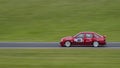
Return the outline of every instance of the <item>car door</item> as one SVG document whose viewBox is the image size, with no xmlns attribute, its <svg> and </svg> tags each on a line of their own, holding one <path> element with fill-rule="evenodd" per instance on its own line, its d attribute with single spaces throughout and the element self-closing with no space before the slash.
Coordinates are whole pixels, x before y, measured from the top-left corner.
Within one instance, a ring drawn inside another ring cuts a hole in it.
<svg viewBox="0 0 120 68">
<path fill-rule="evenodd" d="M 89 46 L 87 45 L 92 45 L 93 39 L 93 34 L 91 33 L 86 33 L 85 36 L 84 41 L 84 45 Z"/>
<path fill-rule="evenodd" d="M 79 34 L 74 38 L 74 45 L 79 45 L 77 46 L 82 45 L 84 44 L 84 40 L 85 34 L 83 33 Z"/>
</svg>

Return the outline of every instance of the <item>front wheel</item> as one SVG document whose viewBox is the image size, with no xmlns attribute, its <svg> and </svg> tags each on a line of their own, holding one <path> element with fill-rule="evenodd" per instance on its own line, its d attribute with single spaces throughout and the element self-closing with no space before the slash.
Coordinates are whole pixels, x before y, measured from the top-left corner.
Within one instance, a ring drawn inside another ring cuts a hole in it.
<svg viewBox="0 0 120 68">
<path fill-rule="evenodd" d="M 64 45 L 66 46 L 64 47 L 70 47 L 71 46 L 71 42 L 70 41 L 66 41 Z"/>
<path fill-rule="evenodd" d="M 100 46 L 99 45 L 99 42 L 95 41 L 94 43 L 93 41 L 93 46 L 96 47 Z"/>
</svg>

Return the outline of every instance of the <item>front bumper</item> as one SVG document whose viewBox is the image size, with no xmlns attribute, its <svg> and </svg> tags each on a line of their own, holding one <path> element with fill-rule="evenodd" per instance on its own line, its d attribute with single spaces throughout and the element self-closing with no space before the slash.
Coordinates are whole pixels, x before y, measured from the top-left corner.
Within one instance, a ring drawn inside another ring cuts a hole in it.
<svg viewBox="0 0 120 68">
<path fill-rule="evenodd" d="M 60 44 L 59 42 L 60 46 L 64 47 L 64 42 L 60 42 Z"/>
</svg>

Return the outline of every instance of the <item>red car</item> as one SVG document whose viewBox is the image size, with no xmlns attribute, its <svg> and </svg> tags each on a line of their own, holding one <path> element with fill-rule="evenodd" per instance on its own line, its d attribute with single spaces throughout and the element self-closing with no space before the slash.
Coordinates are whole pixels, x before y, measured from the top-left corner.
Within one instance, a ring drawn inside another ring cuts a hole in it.
<svg viewBox="0 0 120 68">
<path fill-rule="evenodd" d="M 62 38 L 60 42 L 60 45 L 63 47 L 78 46 L 94 46 L 95 47 L 102 46 L 106 45 L 106 37 L 98 34 L 94 32 L 81 32 L 79 33 L 74 36 L 70 36 Z"/>
</svg>

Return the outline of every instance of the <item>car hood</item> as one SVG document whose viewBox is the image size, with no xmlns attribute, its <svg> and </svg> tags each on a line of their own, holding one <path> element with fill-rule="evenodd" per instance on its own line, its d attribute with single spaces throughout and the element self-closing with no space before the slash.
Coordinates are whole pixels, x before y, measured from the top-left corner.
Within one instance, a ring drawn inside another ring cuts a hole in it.
<svg viewBox="0 0 120 68">
<path fill-rule="evenodd" d="M 71 36 L 66 36 L 68 37 L 64 37 L 61 39 L 66 40 L 70 40 L 74 38 Z"/>
</svg>

